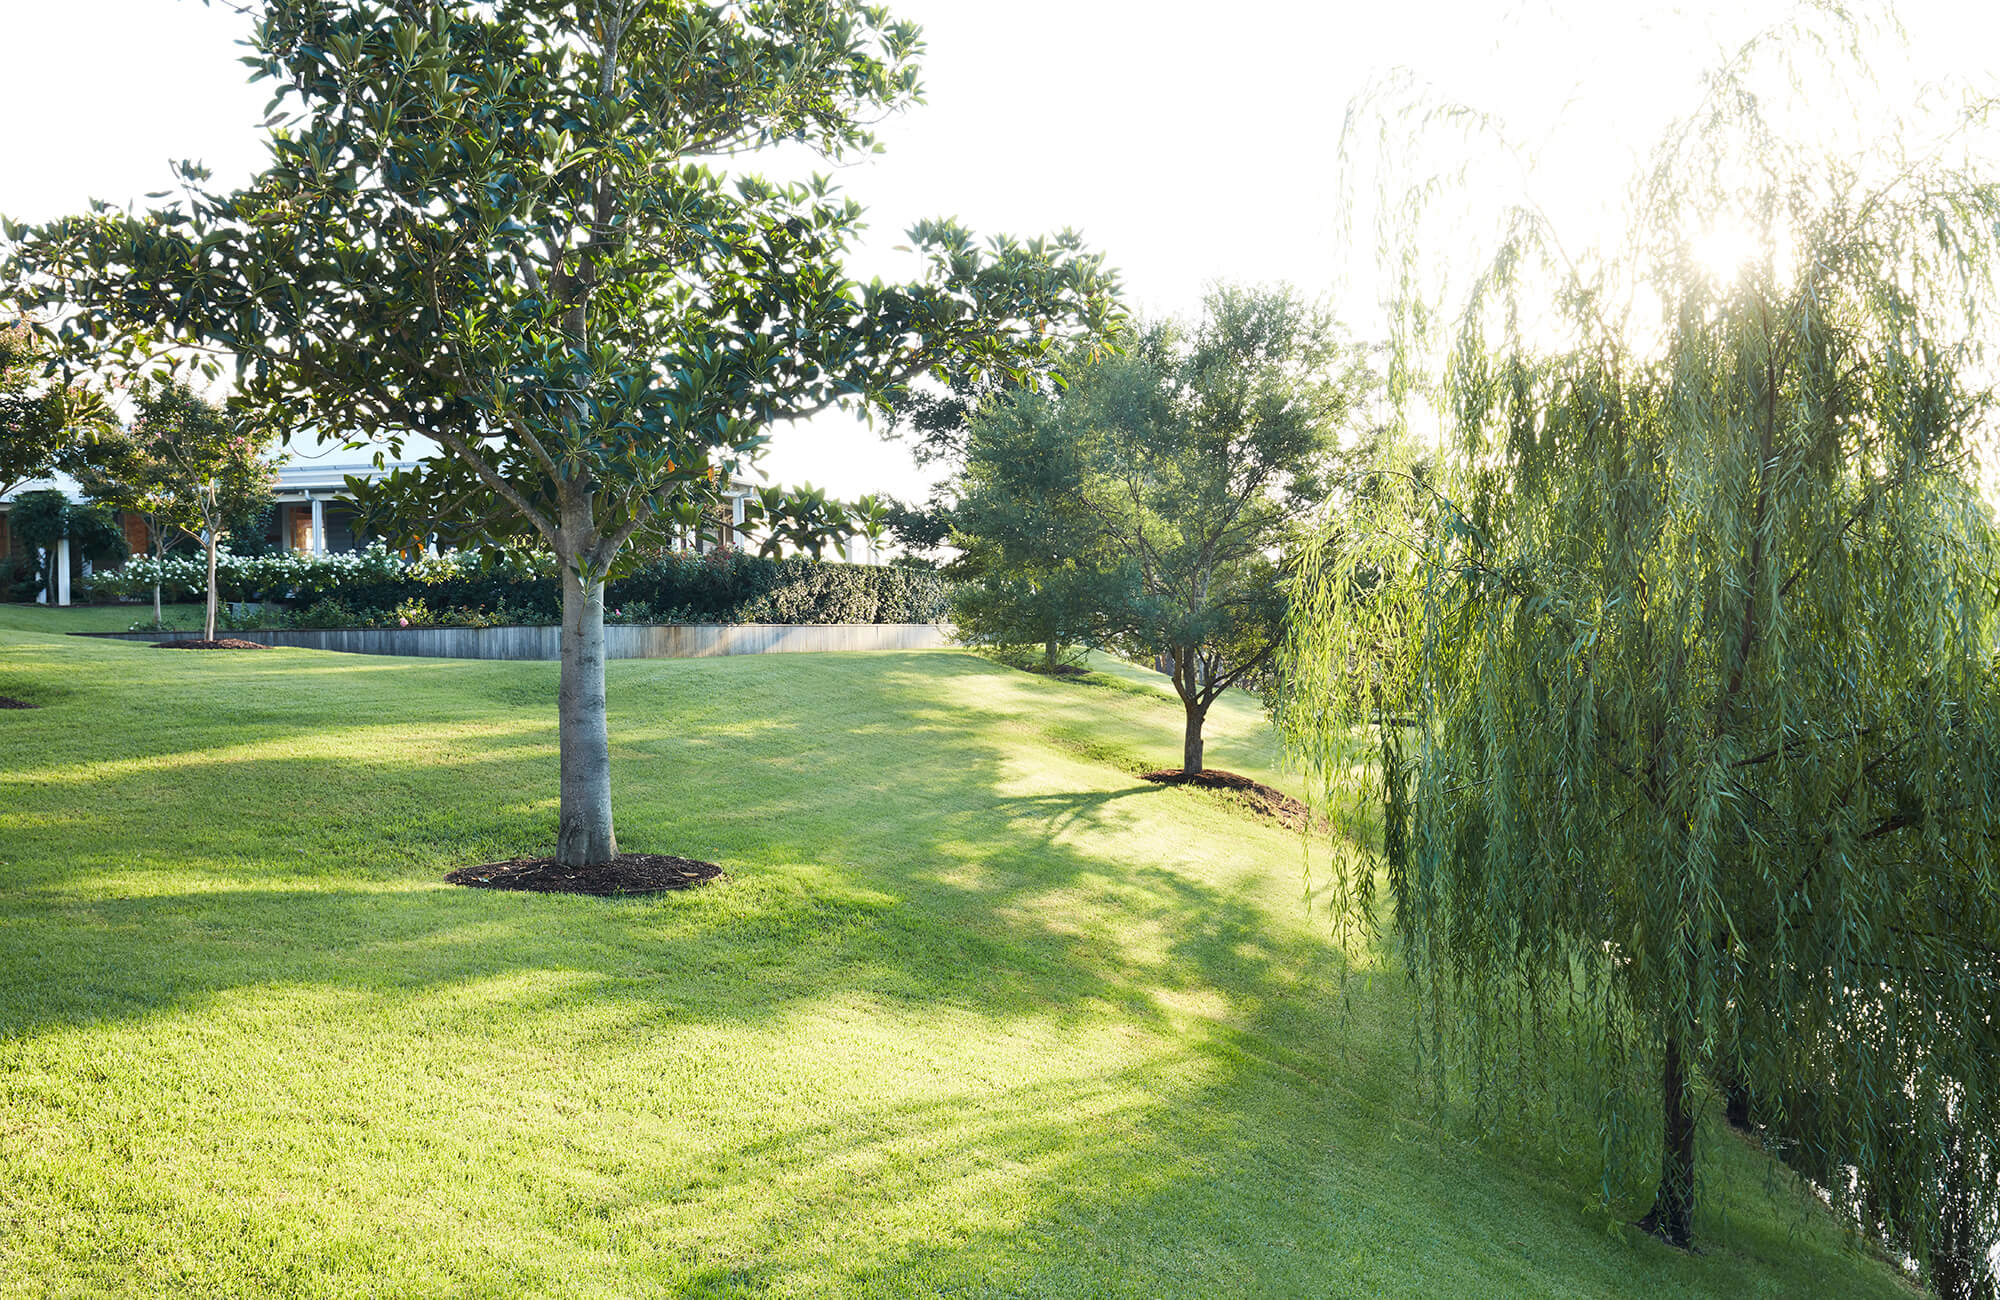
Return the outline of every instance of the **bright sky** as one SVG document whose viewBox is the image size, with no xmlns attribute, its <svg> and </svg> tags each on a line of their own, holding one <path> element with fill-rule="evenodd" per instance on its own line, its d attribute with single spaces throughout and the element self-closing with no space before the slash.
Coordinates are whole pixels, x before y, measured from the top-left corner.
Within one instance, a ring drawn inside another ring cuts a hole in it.
<svg viewBox="0 0 2000 1300">
<path fill-rule="evenodd" d="M 1337 139 L 1349 99 L 1391 69 L 1404 68 L 1438 94 L 1499 114 L 1516 140 L 1552 146 L 1535 191 L 1553 207 L 1585 211 L 1626 183 L 1628 154 L 1699 97 L 1699 71 L 1786 10 L 1773 0 L 1646 5 L 1610 0 L 1416 0 L 1364 7 L 1317 0 L 1240 0 L 1226 7 L 1195 0 L 890 0 L 894 11 L 925 26 L 928 103 L 883 128 L 887 154 L 841 173 L 842 184 L 869 208 L 874 238 L 855 269 L 890 274 L 901 229 L 924 215 L 956 215 L 977 231 L 1031 234 L 1075 226 L 1121 270 L 1133 301 L 1147 312 L 1193 312 L 1207 281 L 1291 281 L 1312 292 L 1331 291 L 1350 258 L 1339 242 Z M 247 177 L 262 158 L 257 128 L 265 95 L 245 82 L 236 47 L 247 20 L 192 0 L 0 0 L 1 214 L 40 219 L 79 209 L 92 197 L 123 204 L 166 186 L 168 159 L 198 158 L 224 181 Z M 846 498 L 877 490 L 921 497 L 927 481 L 902 448 L 844 416 L 782 430 L 763 468 L 777 482 L 813 481 Z M 2000 6 L 1913 0 L 1901 12 L 1926 73 L 1986 77 L 2000 38 Z M 1355 332 L 1377 335 L 1365 293 L 1338 299 Z"/>
</svg>

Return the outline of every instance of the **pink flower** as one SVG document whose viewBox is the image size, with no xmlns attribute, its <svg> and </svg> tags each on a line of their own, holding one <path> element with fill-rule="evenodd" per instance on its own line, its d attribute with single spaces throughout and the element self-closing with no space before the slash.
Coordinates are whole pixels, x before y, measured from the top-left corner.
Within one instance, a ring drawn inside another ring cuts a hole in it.
<svg viewBox="0 0 2000 1300">
<path fill-rule="evenodd" d="M 399 617 L 399 626 L 406 628 L 409 626 L 409 620 L 405 617 Z"/>
</svg>

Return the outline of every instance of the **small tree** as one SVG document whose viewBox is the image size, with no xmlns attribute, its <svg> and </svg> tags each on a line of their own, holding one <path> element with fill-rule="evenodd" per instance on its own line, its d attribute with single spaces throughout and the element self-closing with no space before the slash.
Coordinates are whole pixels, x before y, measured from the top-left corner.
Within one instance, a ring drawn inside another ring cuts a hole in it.
<svg viewBox="0 0 2000 1300">
<path fill-rule="evenodd" d="M 1102 644 L 1108 632 L 1104 610 L 1120 602 L 1115 590 L 1124 580 L 1102 538 L 1102 518 L 1088 488 L 1093 466 L 1092 432 L 1075 429 L 1060 401 L 1042 392 L 1025 389 L 993 404 L 960 438 L 964 462 L 955 484 L 956 499 L 947 512 L 951 542 L 961 553 L 947 569 L 954 579 L 953 620 L 960 637 L 971 644 L 1040 648 L 1044 671 L 1055 671 L 1070 647 Z"/>
<path fill-rule="evenodd" d="M 166 533 L 176 531 L 204 547 L 206 579 L 204 638 L 215 639 L 218 612 L 217 555 L 233 521 L 256 516 L 274 488 L 271 432 L 203 398 L 181 381 L 143 383 L 135 392 L 137 413 L 128 430 L 101 443 L 77 469 L 79 480 L 93 498 L 145 517 L 156 558 L 164 557 Z M 156 627 L 161 623 L 161 593 L 157 581 L 153 590 Z"/>
<path fill-rule="evenodd" d="M 947 366 L 1004 373 L 1113 314 L 1112 281 L 1074 237 L 979 243 L 954 222 L 923 222 L 909 233 L 924 269 L 910 284 L 855 283 L 841 265 L 863 213 L 825 180 L 775 185 L 745 171 L 744 157 L 785 141 L 837 160 L 874 149 L 871 122 L 918 100 L 918 29 L 853 0 L 594 0 L 450 0 L 416 7 L 357 0 L 266 0 L 248 61 L 276 87 L 272 165 L 241 192 L 215 193 L 189 168 L 182 202 L 139 216 L 104 213 L 11 233 L 14 274 L 28 300 L 66 309 L 60 333 L 75 345 L 151 343 L 158 334 L 235 353 L 244 392 L 303 426 L 400 445 L 412 433 L 433 438 L 445 455 L 392 482 L 404 514 L 454 541 L 541 545 L 558 558 L 565 593 L 558 702 L 561 783 L 556 857 L 579 869 L 616 857 L 605 710 L 603 589 L 629 539 L 661 513 L 710 503 L 717 469 L 730 476 L 763 446 L 771 425 L 839 405 L 881 406 L 914 377 Z"/>
<path fill-rule="evenodd" d="M 1090 569 L 1096 635 L 1133 657 L 1165 658 L 1185 713 L 1183 771 L 1204 769 L 1204 719 L 1217 697 L 1267 666 L 1283 634 L 1285 608 L 1278 564 L 1302 513 L 1314 507 L 1340 457 L 1338 433 L 1368 389 L 1367 369 L 1328 316 L 1289 290 L 1221 288 L 1209 292 L 1201 320 L 1190 328 L 1164 322 L 1136 332 L 1124 352 L 1073 368 L 1052 396 L 1020 391 L 988 406 L 972 423 L 962 534 L 969 547 L 991 532 L 992 575 L 1031 580 L 1079 563 Z M 1051 617 L 1073 588 L 1049 585 Z M 1012 537 L 1034 545 L 1001 545 Z"/>
</svg>

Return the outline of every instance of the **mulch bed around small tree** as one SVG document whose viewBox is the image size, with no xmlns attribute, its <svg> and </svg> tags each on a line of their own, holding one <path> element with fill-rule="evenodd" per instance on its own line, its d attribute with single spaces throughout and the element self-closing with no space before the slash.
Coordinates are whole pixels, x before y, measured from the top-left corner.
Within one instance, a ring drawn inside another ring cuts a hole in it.
<svg viewBox="0 0 2000 1300">
<path fill-rule="evenodd" d="M 625 853 L 606 863 L 582 869 L 564 867 L 552 858 L 516 859 L 453 870 L 444 877 L 448 883 L 476 888 L 605 896 L 662 892 L 695 887 L 722 876 L 722 869 L 715 864 L 669 855 Z"/>
<path fill-rule="evenodd" d="M 1275 788 L 1241 775 L 1218 769 L 1206 769 L 1190 774 L 1178 769 L 1163 769 L 1143 774 L 1143 779 L 1165 785 L 1187 785 L 1235 793 L 1254 811 L 1294 830 L 1304 830 L 1311 814 L 1305 804 Z"/>
<path fill-rule="evenodd" d="M 40 707 L 28 702 L 10 697 L 0 696 L 0 710 L 11 709 L 32 709 Z"/>
<path fill-rule="evenodd" d="M 1085 666 L 1065 663 L 1050 667 L 1039 665 L 1028 667 L 1026 671 L 1038 675 L 1059 678 L 1078 678 L 1090 676 L 1093 671 Z"/>
<path fill-rule="evenodd" d="M 165 641 L 154 644 L 153 648 L 205 650 L 214 649 L 268 649 L 267 645 L 234 638 L 222 638 L 213 640 L 187 640 Z"/>
</svg>

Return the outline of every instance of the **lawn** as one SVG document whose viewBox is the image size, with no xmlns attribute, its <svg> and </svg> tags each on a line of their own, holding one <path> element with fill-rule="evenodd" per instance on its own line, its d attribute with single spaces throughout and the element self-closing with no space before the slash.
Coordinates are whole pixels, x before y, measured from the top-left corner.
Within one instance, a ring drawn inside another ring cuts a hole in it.
<svg viewBox="0 0 2000 1300">
<path fill-rule="evenodd" d="M 730 875 L 703 890 L 638 901 L 511 895 L 443 886 L 448 868 L 549 848 L 554 834 L 554 665 L 346 657 L 311 652 L 173 653 L 36 632 L 83 616 L 0 610 L 1 692 L 43 707 L 0 713 L 0 1295 L 422 1296 L 1909 1295 L 1737 1138 L 1712 1134 L 1702 1254 L 1681 1255 L 1619 1226 L 1641 1203 L 1600 1209 L 1589 1132 L 1558 1136 L 1529 1121 L 1478 1140 L 1469 1115 L 1416 1096 L 1401 983 L 1362 952 L 1344 1002 L 1328 918 L 1305 907 L 1299 841 L 1211 794 L 1144 784 L 1130 774 L 1178 755 L 1179 708 L 1135 670 L 1109 667 L 1124 688 L 1052 682 L 965 654 L 788 655 L 610 665 L 615 787 L 623 846 L 717 860 Z M 1271 777 L 1275 753 L 1254 702 L 1236 697 L 1213 716 L 1210 763 Z"/>
</svg>

